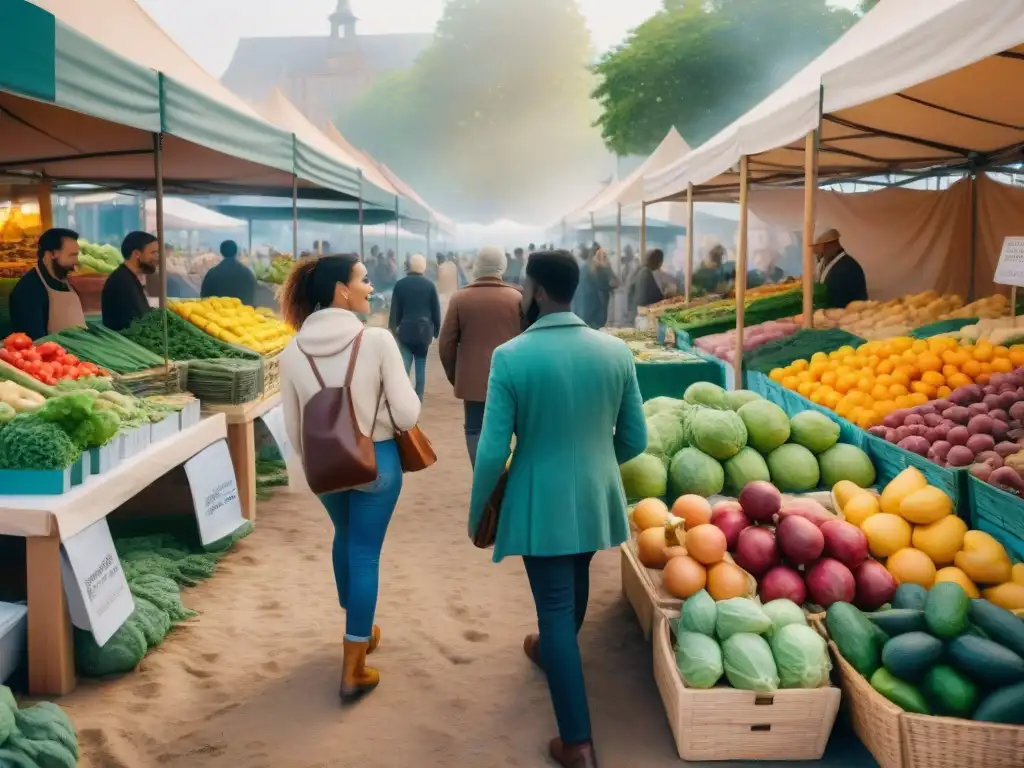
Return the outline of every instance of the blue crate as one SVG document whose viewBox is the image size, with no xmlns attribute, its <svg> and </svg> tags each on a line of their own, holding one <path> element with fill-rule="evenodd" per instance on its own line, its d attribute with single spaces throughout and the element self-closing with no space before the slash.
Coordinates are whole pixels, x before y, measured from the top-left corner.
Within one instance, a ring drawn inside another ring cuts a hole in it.
<svg viewBox="0 0 1024 768">
<path fill-rule="evenodd" d="M 81 457 L 70 467 L 64 470 L 0 470 L 0 495 L 22 496 L 55 495 L 66 493 L 76 486 L 81 484 L 89 475 L 85 464 L 87 457 Z"/>
<path fill-rule="evenodd" d="M 988 533 L 997 539 L 1006 549 L 1015 562 L 1024 561 L 1024 500 L 1015 495 L 1002 490 L 966 473 L 969 502 L 969 523 L 972 528 Z"/>
</svg>

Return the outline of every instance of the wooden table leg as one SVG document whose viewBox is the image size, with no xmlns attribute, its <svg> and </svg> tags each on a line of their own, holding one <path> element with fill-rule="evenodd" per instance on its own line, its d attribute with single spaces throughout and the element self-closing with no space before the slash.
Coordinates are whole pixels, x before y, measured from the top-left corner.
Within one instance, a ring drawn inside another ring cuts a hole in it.
<svg viewBox="0 0 1024 768">
<path fill-rule="evenodd" d="M 58 534 L 48 537 L 30 537 L 26 539 L 26 567 L 27 571 L 29 692 L 33 695 L 63 695 L 73 690 L 76 684 L 73 649 L 72 626 L 63 587 L 60 563 L 60 540 Z"/>
<path fill-rule="evenodd" d="M 243 423 L 229 424 L 227 428 L 227 436 L 230 454 L 235 473 L 242 513 L 244 518 L 254 522 L 256 517 L 256 481 L 255 458 L 255 437 L 253 421 L 248 421 Z"/>
</svg>

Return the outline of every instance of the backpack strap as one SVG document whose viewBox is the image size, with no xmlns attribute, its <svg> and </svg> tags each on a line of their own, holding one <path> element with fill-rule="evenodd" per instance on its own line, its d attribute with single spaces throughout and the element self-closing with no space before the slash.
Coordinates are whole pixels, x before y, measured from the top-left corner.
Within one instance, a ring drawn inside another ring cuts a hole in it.
<svg viewBox="0 0 1024 768">
<path fill-rule="evenodd" d="M 352 350 L 344 384 L 345 387 L 350 387 L 352 380 L 361 342 L 363 331 L 360 331 L 354 340 L 340 350 L 339 353 L 344 351 L 351 346 Z M 315 356 L 311 355 L 302 349 L 301 345 L 296 343 L 298 349 L 306 358 L 321 389 L 325 389 L 326 385 L 322 376 L 315 362 Z"/>
</svg>

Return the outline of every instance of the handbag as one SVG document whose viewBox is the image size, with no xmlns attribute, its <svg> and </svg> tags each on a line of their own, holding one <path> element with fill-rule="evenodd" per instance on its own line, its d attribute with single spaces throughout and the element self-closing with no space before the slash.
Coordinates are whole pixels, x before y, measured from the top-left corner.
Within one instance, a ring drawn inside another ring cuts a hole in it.
<svg viewBox="0 0 1024 768">
<path fill-rule="evenodd" d="M 394 438 L 398 451 L 403 472 L 417 472 L 425 469 L 436 463 L 437 457 L 428 438 L 418 425 L 408 430 L 399 430 L 395 424 L 390 404 L 385 397 L 385 404 L 394 432 Z"/>
<path fill-rule="evenodd" d="M 353 488 L 374 482 L 379 477 L 372 435 L 376 422 L 376 413 L 370 437 L 362 434 L 357 421 L 351 389 L 351 383 L 363 335 L 361 331 L 351 343 L 352 349 L 345 379 L 342 387 L 327 387 L 313 357 L 302 350 L 321 388 L 304 406 L 302 422 L 302 462 L 308 485 L 313 492 L 319 495 Z"/>
<path fill-rule="evenodd" d="M 508 470 L 504 470 L 494 489 L 485 504 L 483 513 L 474 532 L 472 539 L 474 545 L 479 548 L 484 549 L 491 547 L 495 544 L 500 516 L 500 512 L 508 480 Z"/>
</svg>

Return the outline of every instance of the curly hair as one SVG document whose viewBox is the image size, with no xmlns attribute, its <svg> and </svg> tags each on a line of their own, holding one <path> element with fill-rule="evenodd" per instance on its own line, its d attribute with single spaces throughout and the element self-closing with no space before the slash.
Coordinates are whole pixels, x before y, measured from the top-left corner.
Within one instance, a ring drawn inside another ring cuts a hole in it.
<svg viewBox="0 0 1024 768">
<path fill-rule="evenodd" d="M 278 291 L 278 298 L 285 321 L 297 331 L 316 310 L 330 307 L 334 299 L 335 286 L 339 283 L 346 284 L 350 282 L 354 266 L 360 261 L 356 255 L 333 255 L 319 258 L 310 257 L 300 260 L 289 273 Z"/>
</svg>

